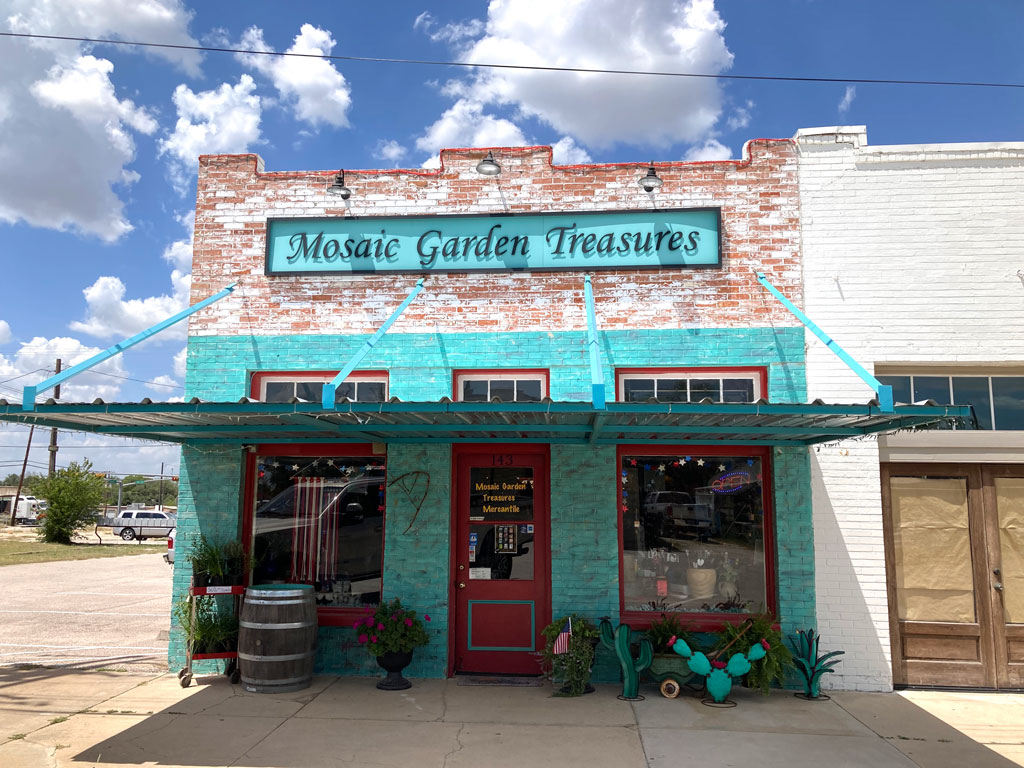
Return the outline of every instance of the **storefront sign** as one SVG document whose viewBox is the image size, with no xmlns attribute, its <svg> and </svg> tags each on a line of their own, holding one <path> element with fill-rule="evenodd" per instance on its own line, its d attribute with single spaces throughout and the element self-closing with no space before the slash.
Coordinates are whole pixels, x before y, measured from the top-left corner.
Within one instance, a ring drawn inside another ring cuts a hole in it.
<svg viewBox="0 0 1024 768">
<path fill-rule="evenodd" d="M 533 520 L 533 468 L 495 468 L 475 467 L 470 470 L 470 501 L 469 520 L 474 521 L 501 520 Z M 515 546 L 516 526 L 498 526 L 502 541 L 507 540 L 508 546 Z"/>
<path fill-rule="evenodd" d="M 295 219 L 269 219 L 268 224 L 266 271 L 267 275 L 332 273 L 421 272 L 645 268 L 704 268 L 720 266 L 719 209 L 688 209 L 658 211 L 415 217 Z"/>
</svg>

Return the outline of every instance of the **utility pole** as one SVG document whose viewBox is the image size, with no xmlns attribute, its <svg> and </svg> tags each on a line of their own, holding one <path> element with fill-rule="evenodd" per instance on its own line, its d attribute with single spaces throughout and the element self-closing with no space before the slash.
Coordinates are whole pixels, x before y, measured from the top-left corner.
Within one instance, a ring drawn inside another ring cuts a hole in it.
<svg viewBox="0 0 1024 768">
<path fill-rule="evenodd" d="M 20 494 L 24 483 L 24 479 L 35 425 L 31 426 L 27 442 L 25 455 L 22 469 L 11 513 L 10 523 L 11 527 L 16 525 L 17 510 L 20 499 Z"/>
<path fill-rule="evenodd" d="M 163 508 L 163 494 L 164 472 L 164 462 L 161 462 L 160 476 L 159 487 L 159 509 L 162 510 Z"/>
<path fill-rule="evenodd" d="M 56 460 L 58 448 L 57 441 L 58 432 L 57 428 L 52 428 L 51 431 L 49 449 L 49 463 L 48 476 L 52 477 L 56 470 Z M 55 364 L 55 373 L 60 374 L 62 362 L 58 357 Z M 55 400 L 60 398 L 60 385 L 55 386 L 54 396 Z"/>
</svg>

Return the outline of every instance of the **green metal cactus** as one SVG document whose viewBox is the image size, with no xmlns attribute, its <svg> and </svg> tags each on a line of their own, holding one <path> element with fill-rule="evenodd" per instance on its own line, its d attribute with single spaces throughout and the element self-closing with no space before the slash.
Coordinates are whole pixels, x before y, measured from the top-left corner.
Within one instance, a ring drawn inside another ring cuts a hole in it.
<svg viewBox="0 0 1024 768">
<path fill-rule="evenodd" d="M 829 660 L 844 654 L 844 651 L 836 651 L 818 656 L 818 649 L 820 637 L 813 629 L 797 631 L 798 637 L 797 641 L 790 641 L 794 651 L 794 660 L 804 679 L 804 698 L 810 699 L 827 698 L 822 696 L 820 689 L 820 678 L 824 673 L 832 671 L 838 660 L 834 661 Z"/>
<path fill-rule="evenodd" d="M 622 670 L 623 682 L 623 693 L 619 698 L 626 700 L 639 700 L 643 698 L 638 692 L 640 679 L 640 673 L 649 667 L 653 659 L 653 648 L 648 638 L 641 638 L 639 642 L 639 658 L 633 658 L 631 644 L 632 629 L 626 624 L 619 624 L 613 632 L 611 623 L 606 619 L 602 619 L 600 625 L 600 636 L 602 644 L 616 653 Z"/>
</svg>

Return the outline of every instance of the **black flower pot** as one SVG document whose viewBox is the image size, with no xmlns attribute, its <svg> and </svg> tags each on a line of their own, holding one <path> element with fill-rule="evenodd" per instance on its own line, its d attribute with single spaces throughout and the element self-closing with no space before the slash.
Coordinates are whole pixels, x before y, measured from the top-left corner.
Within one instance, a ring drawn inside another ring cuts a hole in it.
<svg viewBox="0 0 1024 768">
<path fill-rule="evenodd" d="M 406 652 L 386 652 L 376 657 L 377 664 L 388 673 L 386 677 L 377 683 L 377 688 L 383 690 L 403 690 L 411 687 L 411 683 L 401 675 L 401 671 L 410 664 L 413 655 L 411 650 Z"/>
<path fill-rule="evenodd" d="M 196 588 L 206 588 L 209 584 L 209 574 L 204 571 L 198 571 L 194 569 L 193 572 L 193 586 Z"/>
</svg>

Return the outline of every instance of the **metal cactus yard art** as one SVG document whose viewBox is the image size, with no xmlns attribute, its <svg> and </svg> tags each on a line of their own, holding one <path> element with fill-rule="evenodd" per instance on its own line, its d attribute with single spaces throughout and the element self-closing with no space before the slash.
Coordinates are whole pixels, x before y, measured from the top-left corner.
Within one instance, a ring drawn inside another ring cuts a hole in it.
<svg viewBox="0 0 1024 768">
<path fill-rule="evenodd" d="M 695 673 L 706 677 L 706 690 L 715 704 L 725 704 L 732 687 L 733 679 L 740 677 L 750 671 L 752 662 L 764 658 L 769 647 L 766 640 L 754 643 L 746 653 L 738 652 L 732 655 L 727 662 L 712 660 L 702 652 L 692 650 L 684 640 L 674 637 L 669 642 L 669 648 L 687 660 L 690 670 Z"/>
<path fill-rule="evenodd" d="M 835 651 L 819 656 L 818 651 L 820 636 L 814 629 L 797 631 L 798 637 L 796 641 L 790 641 L 794 651 L 794 660 L 803 678 L 804 689 L 803 698 L 811 699 L 830 698 L 820 693 L 820 677 L 827 672 L 831 672 L 839 660 L 828 662 L 833 658 L 844 654 L 844 651 Z"/>
<path fill-rule="evenodd" d="M 631 628 L 625 624 L 619 624 L 613 632 L 611 625 L 607 619 L 603 619 L 600 624 L 600 635 L 602 644 L 615 652 L 621 666 L 623 678 L 623 692 L 618 698 L 626 700 L 640 700 L 644 698 L 638 694 L 640 673 L 649 667 L 653 658 L 653 648 L 651 642 L 646 638 L 641 638 L 639 642 L 639 658 L 633 658 L 631 643 Z"/>
</svg>

